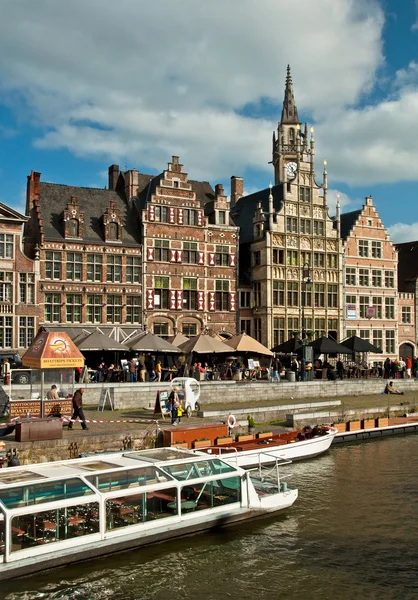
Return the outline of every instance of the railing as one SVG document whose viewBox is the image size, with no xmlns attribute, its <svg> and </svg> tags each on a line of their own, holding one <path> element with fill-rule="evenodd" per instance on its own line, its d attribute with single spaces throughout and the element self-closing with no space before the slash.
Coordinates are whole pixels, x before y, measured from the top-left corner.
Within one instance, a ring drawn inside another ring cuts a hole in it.
<svg viewBox="0 0 418 600">
<path fill-rule="evenodd" d="M 259 466 L 248 470 L 249 473 L 253 472 L 257 472 L 257 477 L 254 482 L 255 488 L 262 486 L 265 493 L 270 493 L 283 492 L 287 491 L 287 482 L 282 480 L 292 478 L 292 474 L 289 473 L 281 477 L 280 474 L 279 467 L 292 464 L 292 460 L 284 460 L 277 457 L 268 452 L 260 452 L 258 457 L 259 461 Z M 262 465 L 261 455 L 265 455 L 275 460 L 275 464 L 271 466 Z M 271 486 L 278 489 L 271 489 Z M 259 481 L 258 487 L 257 485 L 257 481 Z"/>
</svg>

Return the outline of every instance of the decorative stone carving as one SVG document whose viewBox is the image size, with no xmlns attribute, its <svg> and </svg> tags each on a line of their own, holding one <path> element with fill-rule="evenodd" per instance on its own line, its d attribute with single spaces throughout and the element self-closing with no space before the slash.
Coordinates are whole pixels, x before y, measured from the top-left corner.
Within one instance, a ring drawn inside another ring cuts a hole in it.
<svg viewBox="0 0 418 600">
<path fill-rule="evenodd" d="M 328 251 L 336 251 L 336 242 L 331 240 L 328 240 L 326 246 Z"/>
<path fill-rule="evenodd" d="M 300 243 L 300 248 L 303 250 L 307 250 L 311 249 L 311 242 L 309 238 L 303 237 L 305 238 L 301 238 Z"/>
<path fill-rule="evenodd" d="M 283 246 L 284 244 L 283 237 L 284 236 L 275 234 L 274 236 L 273 234 L 273 245 L 276 246 Z"/>
<path fill-rule="evenodd" d="M 296 248 L 297 246 L 297 238 L 292 236 L 287 238 L 287 246 L 292 248 Z"/>
<path fill-rule="evenodd" d="M 323 250 L 324 248 L 324 240 L 320 239 L 315 239 L 314 242 L 314 248 L 316 249 Z"/>
<path fill-rule="evenodd" d="M 305 205 L 302 205 L 300 209 L 300 214 L 303 216 L 310 216 L 310 207 Z"/>
<path fill-rule="evenodd" d="M 323 217 L 323 209 L 322 209 L 319 207 L 315 206 L 314 208 L 313 206 L 313 217 L 316 218 L 322 219 Z"/>
<path fill-rule="evenodd" d="M 293 216 L 297 215 L 297 209 L 295 204 L 287 203 L 286 204 L 286 214 L 289 215 Z"/>
</svg>

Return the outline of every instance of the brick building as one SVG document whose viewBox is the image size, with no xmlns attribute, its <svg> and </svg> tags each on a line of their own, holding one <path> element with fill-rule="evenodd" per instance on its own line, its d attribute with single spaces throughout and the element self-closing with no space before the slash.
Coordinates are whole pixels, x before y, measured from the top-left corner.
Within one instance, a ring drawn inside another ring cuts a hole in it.
<svg viewBox="0 0 418 600">
<path fill-rule="evenodd" d="M 39 276 L 39 264 L 25 256 L 22 247 L 22 228 L 27 218 L 8 206 L 0 203 L 0 348 L 26 349 L 32 342 L 41 317 L 41 312 L 38 305 L 38 298 L 37 283 Z"/>
<path fill-rule="evenodd" d="M 399 293 L 398 328 L 399 356 L 406 357 L 408 356 L 413 357 L 418 355 L 417 345 L 418 317 L 417 303 L 418 293 L 418 241 L 396 244 L 398 255 L 398 285 Z"/>
<path fill-rule="evenodd" d="M 371 197 L 367 197 L 361 209 L 341 215 L 341 234 L 344 241 L 345 271 L 345 306 L 344 337 L 356 335 L 381 348 L 384 354 L 392 359 L 398 357 L 398 279 L 397 275 L 398 259 L 396 248 L 392 243 L 375 207 Z M 370 362 L 383 360 L 381 354 L 369 354 Z"/>
</svg>

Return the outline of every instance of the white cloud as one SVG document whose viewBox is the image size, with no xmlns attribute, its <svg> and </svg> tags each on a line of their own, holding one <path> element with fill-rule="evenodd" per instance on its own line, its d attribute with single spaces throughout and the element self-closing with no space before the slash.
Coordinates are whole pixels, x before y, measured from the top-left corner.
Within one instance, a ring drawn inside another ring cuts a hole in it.
<svg viewBox="0 0 418 600">
<path fill-rule="evenodd" d="M 411 224 L 397 223 L 387 228 L 389 234 L 392 241 L 396 243 L 402 243 L 407 242 L 414 241 L 418 240 L 418 222 L 416 222 Z"/>
<path fill-rule="evenodd" d="M 346 212 L 353 210 L 358 206 L 362 204 L 360 200 L 355 200 L 351 199 L 348 195 L 336 189 L 329 189 L 327 193 L 327 200 L 329 208 L 329 215 L 335 215 L 336 211 L 336 203 L 338 198 L 340 205 L 341 213 Z"/>
</svg>

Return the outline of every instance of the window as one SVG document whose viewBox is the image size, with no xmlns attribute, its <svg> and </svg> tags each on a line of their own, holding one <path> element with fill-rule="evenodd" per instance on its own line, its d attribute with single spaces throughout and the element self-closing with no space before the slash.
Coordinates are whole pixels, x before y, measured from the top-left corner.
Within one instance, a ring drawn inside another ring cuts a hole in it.
<svg viewBox="0 0 418 600">
<path fill-rule="evenodd" d="M 314 258 L 313 263 L 315 267 L 324 267 L 325 263 L 325 255 L 322 253 L 314 252 Z"/>
<path fill-rule="evenodd" d="M 287 305 L 290 306 L 299 306 L 299 286 L 298 282 L 287 282 Z"/>
<path fill-rule="evenodd" d="M 197 243 L 191 242 L 183 242 L 183 262 L 191 264 L 197 264 Z"/>
<path fill-rule="evenodd" d="M 183 212 L 183 220 L 185 225 L 196 225 L 197 220 L 196 217 L 196 211 L 191 209 L 184 209 Z"/>
<path fill-rule="evenodd" d="M 362 339 L 367 341 L 370 342 L 370 330 L 368 330 L 360 329 L 359 333 L 359 337 Z"/>
<path fill-rule="evenodd" d="M 241 291 L 240 294 L 240 307 L 243 308 L 250 308 L 251 304 L 251 292 L 249 291 Z"/>
<path fill-rule="evenodd" d="M 255 266 L 259 266 L 261 263 L 261 253 L 260 251 L 257 251 L 253 252 L 253 265 Z"/>
<path fill-rule="evenodd" d="M 107 282 L 122 282 L 122 256 L 118 255 L 111 255 L 107 254 Z"/>
<path fill-rule="evenodd" d="M 72 237 L 75 238 L 79 236 L 79 221 L 76 219 L 72 219 L 68 221 L 67 222 L 67 231 L 68 237 Z"/>
<path fill-rule="evenodd" d="M 337 255 L 335 254 L 327 254 L 327 267 L 330 268 L 337 268 Z"/>
<path fill-rule="evenodd" d="M 195 323 L 183 323 L 182 328 L 182 333 L 188 337 L 192 337 L 197 335 L 197 324 Z"/>
<path fill-rule="evenodd" d="M 55 252 L 47 251 L 45 254 L 45 277 L 48 279 L 56 279 L 61 280 L 61 252 Z"/>
<path fill-rule="evenodd" d="M 247 334 L 247 335 L 251 335 L 251 319 L 241 319 L 240 322 L 240 332 L 243 332 Z"/>
<path fill-rule="evenodd" d="M 286 230 L 287 232 L 296 233 L 297 231 L 297 218 L 289 217 L 287 217 L 286 220 Z"/>
<path fill-rule="evenodd" d="M 183 278 L 183 308 L 187 310 L 197 310 L 197 278 Z"/>
<path fill-rule="evenodd" d="M 371 227 L 373 224 L 372 219 L 368 219 L 367 221 L 367 225 Z"/>
<path fill-rule="evenodd" d="M 260 342 L 261 342 L 262 328 L 262 323 L 261 319 L 255 319 L 254 322 L 255 335 L 255 339 Z"/>
<path fill-rule="evenodd" d="M 309 265 L 311 265 L 311 253 L 309 252 L 301 252 L 300 254 L 301 260 L 301 264 L 302 266 L 306 264 Z"/>
<path fill-rule="evenodd" d="M 320 337 L 326 334 L 326 323 L 324 318 L 315 318 L 314 323 L 315 321 L 315 332 L 314 330 L 315 337 Z"/>
<path fill-rule="evenodd" d="M 386 353 L 393 354 L 395 353 L 395 331 L 393 330 L 386 330 L 385 334 L 386 348 Z"/>
<path fill-rule="evenodd" d="M 140 322 L 140 295 L 134 296 L 127 296 L 126 301 L 127 301 L 126 312 L 126 322 L 131 324 L 135 324 Z"/>
<path fill-rule="evenodd" d="M 12 302 L 12 292 L 13 288 L 12 286 L 13 276 L 13 272 L 0 272 L 0 302 Z"/>
<path fill-rule="evenodd" d="M 122 296 L 116 295 L 107 295 L 107 323 L 120 323 L 122 319 Z"/>
<path fill-rule="evenodd" d="M 285 341 L 285 322 L 284 318 L 273 318 L 273 346 L 277 346 Z"/>
<path fill-rule="evenodd" d="M 95 281 L 102 282 L 102 255 L 98 254 L 87 254 L 87 281 Z"/>
<path fill-rule="evenodd" d="M 379 348 L 383 350 L 383 334 L 382 330 L 373 330 L 373 344 Z"/>
<path fill-rule="evenodd" d="M 14 247 L 13 249 L 14 244 L 13 235 L 7 234 L 0 234 L 0 258 L 13 258 L 14 252 Z"/>
<path fill-rule="evenodd" d="M 287 325 L 288 323 L 288 337 L 289 339 L 294 336 L 299 334 L 299 320 L 298 318 L 290 317 L 292 318 L 288 318 Z"/>
<path fill-rule="evenodd" d="M 382 287 L 382 274 L 381 270 L 373 269 L 372 272 L 372 287 Z"/>
<path fill-rule="evenodd" d="M 360 296 L 359 299 L 360 318 L 368 318 L 368 309 L 367 311 L 369 304 L 369 296 Z"/>
<path fill-rule="evenodd" d="M 302 202 L 309 202 L 310 200 L 310 188 L 301 186 L 300 188 L 299 186 L 299 201 Z"/>
<path fill-rule="evenodd" d="M 356 296 L 354 295 L 346 295 L 346 303 L 348 304 L 352 304 L 356 305 Z"/>
<path fill-rule="evenodd" d="M 312 289 L 311 285 L 307 285 L 306 282 L 305 283 L 302 287 L 302 292 L 304 296 L 303 300 L 304 306 L 312 306 Z"/>
<path fill-rule="evenodd" d="M 372 297 L 372 299 L 374 310 L 374 318 L 378 319 L 382 319 L 382 298 L 383 297 L 380 296 L 376 297 Z"/>
<path fill-rule="evenodd" d="M 395 299 L 393 298 L 385 298 L 385 318 L 388 319 L 394 319 L 395 317 Z"/>
<path fill-rule="evenodd" d="M 180 184 L 181 183 L 177 180 L 173 180 L 173 187 L 175 188 L 179 188 Z"/>
<path fill-rule="evenodd" d="M 34 317 L 19 317 L 19 347 L 23 348 L 27 348 L 31 345 L 34 339 L 35 329 Z"/>
<path fill-rule="evenodd" d="M 316 221 L 316 219 L 313 223 L 313 230 L 315 235 L 322 236 L 324 235 L 324 223 L 321 221 Z"/>
<path fill-rule="evenodd" d="M 347 328 L 346 333 L 347 338 L 352 336 L 357 335 L 356 330 L 354 329 L 348 329 Z"/>
<path fill-rule="evenodd" d="M 307 234 L 311 234 L 311 221 L 306 219 L 301 219 L 300 222 L 300 233 Z"/>
<path fill-rule="evenodd" d="M 338 328 L 338 320 L 333 318 L 334 319 L 328 319 L 328 330 L 329 332 L 334 331 L 336 332 Z"/>
<path fill-rule="evenodd" d="M 79 294 L 67 294 L 66 299 L 66 319 L 68 323 L 78 323 L 82 322 L 82 315 L 81 311 L 82 307 L 82 296 Z"/>
<path fill-rule="evenodd" d="M 229 280 L 216 280 L 215 284 L 216 294 L 216 311 L 229 311 Z"/>
<path fill-rule="evenodd" d="M 314 284 L 314 303 L 315 307 L 324 307 L 325 305 L 325 285 L 323 284 Z"/>
<path fill-rule="evenodd" d="M 229 264 L 229 246 L 223 245 L 216 245 L 215 250 L 215 257 L 216 265 L 221 266 L 228 266 Z M 254 256 L 257 254 L 255 251 Z M 257 263 L 255 264 L 259 264 L 261 263 Z"/>
<path fill-rule="evenodd" d="M 0 316 L 0 347 L 5 348 L 12 348 L 12 317 L 6 316 Z"/>
<path fill-rule="evenodd" d="M 168 210 L 166 206 L 157 206 L 159 205 L 155 206 L 155 221 L 167 223 L 168 221 Z"/>
<path fill-rule="evenodd" d="M 273 280 L 273 306 L 284 306 L 285 302 L 285 282 L 283 281 Z"/>
<path fill-rule="evenodd" d="M 362 286 L 369 286 L 369 270 L 360 268 L 359 271 L 359 285 Z"/>
<path fill-rule="evenodd" d="M 273 249 L 273 254 L 272 252 L 273 259 L 273 263 L 276 264 L 284 264 L 284 250 Z"/>
<path fill-rule="evenodd" d="M 166 322 L 161 322 L 159 323 L 154 323 L 153 328 L 153 332 L 154 334 L 164 338 L 168 337 L 168 323 Z"/>
<path fill-rule="evenodd" d="M 262 303 L 261 294 L 261 282 L 257 282 L 253 284 L 254 294 L 254 301 L 255 307 L 261 307 Z"/>
<path fill-rule="evenodd" d="M 154 240 L 154 260 L 158 261 L 169 262 L 169 252 L 170 244 L 169 240 Z"/>
<path fill-rule="evenodd" d="M 140 283 L 140 258 L 135 256 L 128 256 L 126 259 L 126 283 Z"/>
<path fill-rule="evenodd" d="M 369 244 L 368 240 L 359 240 L 359 256 L 364 257 L 368 257 L 369 255 Z"/>
<path fill-rule="evenodd" d="M 346 275 L 346 285 L 356 286 L 356 269 L 352 267 L 346 267 L 345 271 Z"/>
<path fill-rule="evenodd" d="M 225 225 L 226 223 L 226 212 L 224 211 L 218 211 L 218 221 L 220 225 Z"/>
<path fill-rule="evenodd" d="M 169 309 L 169 277 L 156 276 L 154 279 L 154 304 L 156 308 L 165 309 Z"/>
<path fill-rule="evenodd" d="M 394 288 L 394 272 L 392 271 L 385 271 L 385 287 L 390 288 Z"/>
<path fill-rule="evenodd" d="M 402 317 L 402 323 L 408 324 L 412 323 L 412 316 L 411 307 L 409 306 L 402 306 L 402 314 L 401 319 Z"/>
<path fill-rule="evenodd" d="M 98 295 L 88 294 L 87 297 L 87 322 L 94 323 L 102 323 L 102 296 Z"/>
<path fill-rule="evenodd" d="M 66 277 L 68 280 L 79 281 L 82 279 L 82 254 L 73 252 L 67 252 L 66 263 Z"/>
<path fill-rule="evenodd" d="M 46 322 L 60 322 L 60 311 L 61 299 L 60 294 L 55 294 L 49 293 L 45 295 L 45 300 L 44 313 Z"/>
<path fill-rule="evenodd" d="M 338 306 L 338 288 L 337 284 L 328 284 L 328 307 L 331 308 L 337 308 Z"/>
<path fill-rule="evenodd" d="M 382 256 L 382 243 L 379 241 L 372 241 L 371 244 L 372 248 L 371 249 L 371 254 L 373 258 L 381 258 Z"/>
<path fill-rule="evenodd" d="M 117 241 L 119 238 L 118 232 L 119 228 L 117 223 L 115 222 L 110 222 L 108 226 L 108 239 L 113 241 Z"/>
<path fill-rule="evenodd" d="M 286 264 L 289 265 L 297 265 L 298 263 L 298 252 L 293 250 L 288 250 L 287 253 L 287 259 Z"/>
</svg>

